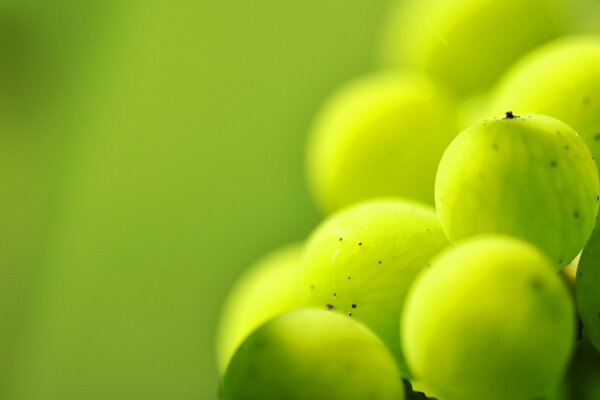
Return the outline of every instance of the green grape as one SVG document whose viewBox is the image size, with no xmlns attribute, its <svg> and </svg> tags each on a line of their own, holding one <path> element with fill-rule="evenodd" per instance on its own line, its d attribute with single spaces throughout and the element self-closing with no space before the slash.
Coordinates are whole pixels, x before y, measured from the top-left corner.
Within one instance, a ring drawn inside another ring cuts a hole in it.
<svg viewBox="0 0 600 400">
<path fill-rule="evenodd" d="M 300 306 L 294 289 L 300 273 L 300 263 L 303 246 L 299 244 L 294 244 L 279 249 L 269 254 L 248 269 L 231 290 L 222 311 L 217 332 L 217 361 L 220 373 L 224 373 L 229 362 L 235 351 L 249 334 L 265 322 L 280 314 Z"/>
<path fill-rule="evenodd" d="M 420 379 L 446 399 L 475 400 L 528 400 L 542 397 L 552 391 L 563 375 L 574 343 L 574 309 L 571 298 L 564 283 L 555 272 L 549 260 L 533 246 L 518 239 L 496 235 L 488 235 L 469 239 L 444 252 L 433 260 L 431 266 L 420 274 L 408 294 L 402 316 L 401 337 L 407 361 L 416 379 Z"/>
<path fill-rule="evenodd" d="M 583 340 L 579 341 L 575 355 L 568 372 L 567 379 L 567 383 L 570 395 L 568 399 L 585 400 L 596 400 L 600 399 L 600 355 L 596 350 L 587 337 L 584 335 Z"/>
<path fill-rule="evenodd" d="M 436 169 L 444 150 L 458 132 L 453 101 L 445 94 L 444 90 L 424 76 L 410 73 L 383 72 L 351 83 L 340 90 L 325 104 L 312 129 L 307 148 L 307 175 L 313 196 L 321 209 L 327 213 L 359 201 L 386 196 L 402 196 L 433 204 L 433 185 Z"/>
<path fill-rule="evenodd" d="M 301 281 L 301 291 L 307 304 L 327 309 L 350 316 L 363 322 L 379 335 L 397 358 L 404 378 L 410 376 L 402 355 L 397 335 L 400 311 L 407 291 L 416 275 L 438 251 L 445 247 L 448 243 L 433 209 L 416 203 L 380 200 L 360 204 L 331 216 L 311 236 L 307 245 L 303 261 L 304 266 Z"/>
<path fill-rule="evenodd" d="M 588 146 L 597 162 L 600 161 L 600 36 L 576 36 L 563 38 L 542 46 L 525 56 L 508 71 L 496 88 L 491 103 L 491 112 L 495 113 L 510 110 L 517 112 L 530 112 L 550 115 L 563 121 L 577 131 Z"/>
<path fill-rule="evenodd" d="M 222 399 L 227 400 L 278 400 L 283 399 L 306 400 L 359 400 L 368 399 L 391 400 L 404 400 L 402 381 L 393 357 L 377 336 L 361 324 L 351 319 L 322 310 L 303 309 L 284 314 L 268 322 L 253 333 L 242 345 L 233 357 L 224 379 L 222 389 Z"/>
<path fill-rule="evenodd" d="M 546 0 L 417 0 L 399 2 L 397 9 L 391 13 L 382 36 L 381 55 L 384 65 L 410 66 L 424 71 L 452 88 L 458 95 L 465 96 L 487 90 L 512 62 L 532 48 L 558 35 L 559 31 L 554 21 L 554 15 Z"/>
<path fill-rule="evenodd" d="M 506 117 L 483 122 L 465 130 L 448 147 L 440 163 L 436 180 L 436 206 L 443 228 L 451 241 L 478 234 L 489 233 L 506 234 L 524 239 L 534 244 L 550 256 L 557 270 L 569 264 L 581 250 L 592 232 L 598 209 L 600 186 L 598 172 L 587 147 L 570 127 L 552 117 L 530 114 L 516 116 L 508 112 Z"/>
<path fill-rule="evenodd" d="M 600 352 L 600 229 L 596 228 L 590 239 L 583 250 L 578 266 L 576 280 L 576 297 L 578 309 L 585 333 Z"/>
</svg>

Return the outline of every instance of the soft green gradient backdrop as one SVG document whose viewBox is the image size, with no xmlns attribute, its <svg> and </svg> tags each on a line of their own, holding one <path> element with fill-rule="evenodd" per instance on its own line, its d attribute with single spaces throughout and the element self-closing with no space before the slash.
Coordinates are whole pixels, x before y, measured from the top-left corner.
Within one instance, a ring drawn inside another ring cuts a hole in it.
<svg viewBox="0 0 600 400">
<path fill-rule="evenodd" d="M 220 306 L 233 280 L 254 258 L 279 245 L 303 238 L 320 219 L 305 189 L 303 174 L 303 142 L 313 114 L 325 96 L 342 82 L 372 69 L 377 32 L 383 15 L 384 1 L 305 1 L 296 3 L 262 0 L 252 2 L 164 1 L 107 1 L 101 2 L 4 0 L 0 7 L 0 398 L 33 400 L 102 399 L 215 399 L 218 381 L 214 361 L 214 332 Z"/>
</svg>

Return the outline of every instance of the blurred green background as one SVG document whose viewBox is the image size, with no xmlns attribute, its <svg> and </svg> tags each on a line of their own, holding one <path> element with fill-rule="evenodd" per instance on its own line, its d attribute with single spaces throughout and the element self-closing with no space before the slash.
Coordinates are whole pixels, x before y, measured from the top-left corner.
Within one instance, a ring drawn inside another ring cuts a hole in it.
<svg viewBox="0 0 600 400">
<path fill-rule="evenodd" d="M 214 333 L 220 307 L 229 287 L 244 268 L 269 249 L 303 238 L 320 219 L 306 192 L 303 176 L 303 143 L 311 118 L 325 96 L 340 84 L 373 68 L 377 33 L 386 7 L 385 1 L 308 1 L 291 3 L 268 0 L 241 2 L 108 0 L 104 2 L 4 0 L 0 3 L 0 399 L 216 399 L 218 380 L 214 359 Z"/>
</svg>

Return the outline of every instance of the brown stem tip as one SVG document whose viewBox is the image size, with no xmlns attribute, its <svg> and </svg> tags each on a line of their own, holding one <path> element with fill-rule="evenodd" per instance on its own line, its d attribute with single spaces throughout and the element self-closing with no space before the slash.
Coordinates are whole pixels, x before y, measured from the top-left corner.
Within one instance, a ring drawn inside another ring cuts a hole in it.
<svg viewBox="0 0 600 400">
<path fill-rule="evenodd" d="M 505 119 L 513 119 L 518 117 L 514 115 L 512 111 L 507 111 L 505 114 L 504 120 Z"/>
</svg>

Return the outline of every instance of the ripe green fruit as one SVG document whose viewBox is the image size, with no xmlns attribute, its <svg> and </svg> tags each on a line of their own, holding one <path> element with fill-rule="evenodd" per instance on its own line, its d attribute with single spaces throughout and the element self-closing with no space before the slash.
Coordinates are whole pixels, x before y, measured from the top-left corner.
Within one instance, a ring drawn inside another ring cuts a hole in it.
<svg viewBox="0 0 600 400">
<path fill-rule="evenodd" d="M 264 257 L 246 271 L 231 290 L 222 312 L 217 333 L 217 361 L 220 373 L 224 374 L 226 367 L 234 353 L 246 337 L 266 321 L 285 312 L 299 307 L 297 295 L 294 291 L 300 272 L 300 262 L 303 246 L 299 244 L 284 247 Z"/>
<path fill-rule="evenodd" d="M 575 311 L 567 289 L 547 258 L 530 244 L 513 238 L 493 235 L 469 239 L 442 253 L 432 263 L 416 280 L 408 295 L 402 317 L 401 338 L 407 361 L 415 377 L 431 387 L 444 398 L 466 400 L 528 400 L 542 397 L 553 389 L 564 373 L 574 343 Z"/>
<path fill-rule="evenodd" d="M 397 336 L 400 313 L 406 293 L 416 275 L 438 251 L 445 247 L 448 243 L 433 209 L 414 203 L 390 200 L 369 202 L 352 207 L 330 217 L 310 237 L 304 254 L 301 287 L 306 303 L 360 320 L 378 334 L 398 359 L 403 376 L 409 376 L 400 348 L 400 344 Z"/>
<path fill-rule="evenodd" d="M 384 64 L 408 66 L 422 70 L 451 87 L 457 94 L 464 96 L 486 91 L 516 59 L 534 47 L 558 35 L 558 29 L 555 25 L 553 13 L 546 0 L 417 0 L 399 2 L 397 11 L 392 12 L 383 34 L 382 57 Z"/>
<path fill-rule="evenodd" d="M 363 325 L 349 318 L 322 310 L 302 309 L 282 315 L 262 326 L 247 339 L 233 357 L 224 379 L 222 398 L 226 400 L 278 400 L 283 399 L 306 400 L 362 400 L 367 399 L 404 400 L 404 393 L 401 378 L 393 357 L 379 339 Z"/>
<path fill-rule="evenodd" d="M 378 197 L 402 196 L 433 204 L 433 185 L 436 169 L 444 150 L 458 132 L 454 104 L 443 89 L 424 76 L 415 74 L 386 72 L 364 78 L 342 88 L 327 102 L 316 120 L 309 139 L 307 150 L 308 181 L 314 198 L 323 211 L 331 212 L 356 202 Z"/>
<path fill-rule="evenodd" d="M 583 250 L 578 266 L 576 280 L 576 297 L 578 309 L 586 335 L 600 352 L 600 229 L 597 227 Z"/>
<path fill-rule="evenodd" d="M 550 115 L 561 120 L 576 130 L 589 147 L 596 161 L 600 161 L 600 36 L 574 36 L 559 39 L 536 49 L 524 57 L 509 70 L 498 85 L 492 97 L 491 113 L 495 114 L 507 110 L 512 110 L 516 112 L 529 112 Z"/>
<path fill-rule="evenodd" d="M 567 382 L 570 396 L 567 399 L 586 400 L 595 400 L 600 399 L 600 381 L 598 378 L 600 375 L 600 355 L 585 335 L 577 344 L 577 350 L 574 357 L 568 372 L 568 377 Z"/>
<path fill-rule="evenodd" d="M 570 127 L 552 117 L 530 114 L 517 116 L 507 113 L 507 117 L 489 120 L 464 130 L 448 147 L 440 163 L 436 180 L 436 206 L 443 227 L 451 242 L 476 234 L 495 233 L 510 235 L 524 239 L 532 243 L 549 255 L 557 270 L 569 264 L 584 246 L 592 231 L 597 215 L 600 191 L 598 172 L 587 147 Z"/>
</svg>

